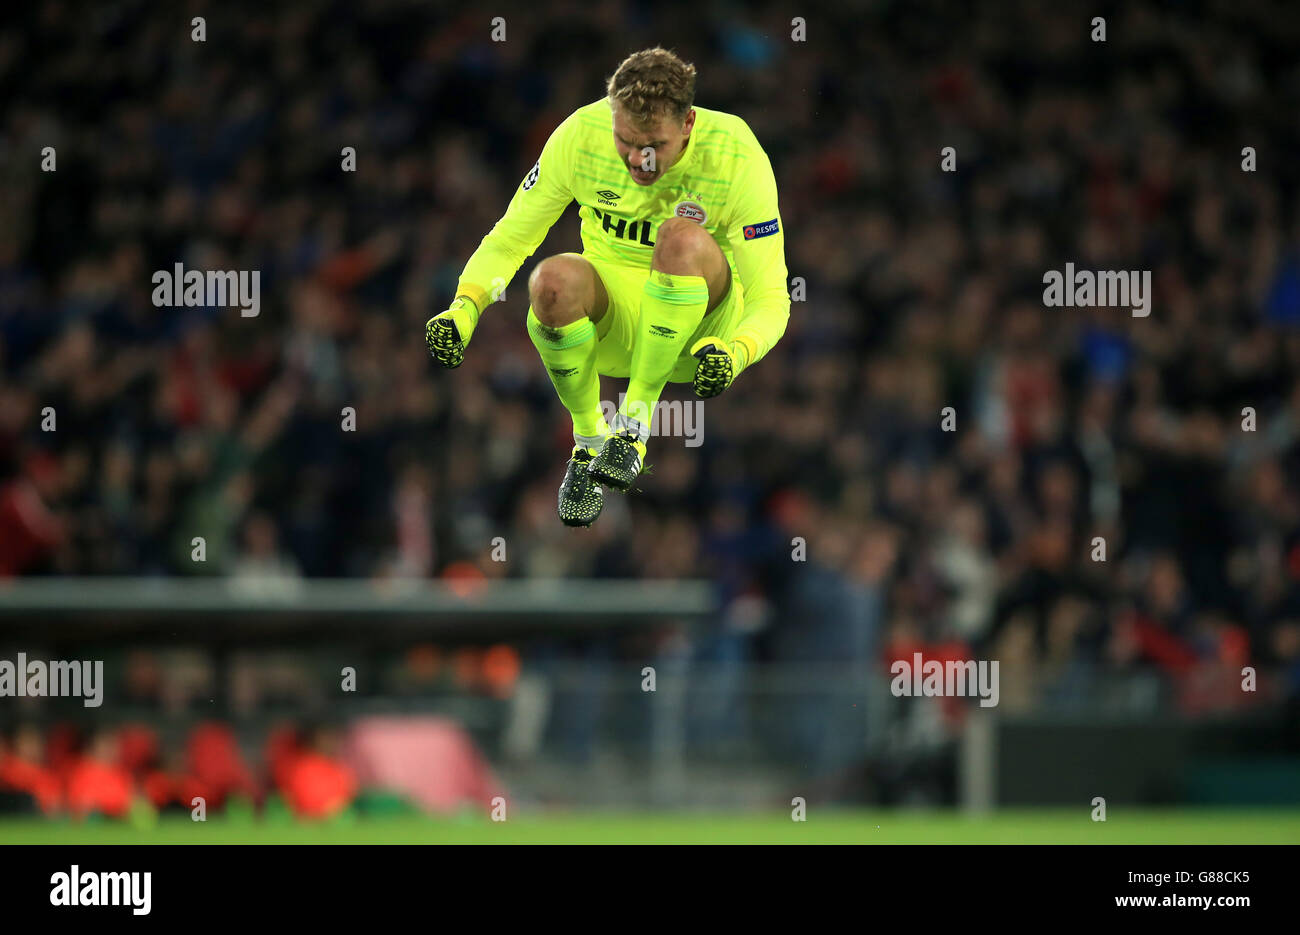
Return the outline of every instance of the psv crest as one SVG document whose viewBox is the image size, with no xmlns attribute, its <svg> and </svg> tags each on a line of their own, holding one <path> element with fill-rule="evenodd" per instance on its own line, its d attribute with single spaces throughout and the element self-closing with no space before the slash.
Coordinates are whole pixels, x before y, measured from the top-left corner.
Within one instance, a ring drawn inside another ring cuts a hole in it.
<svg viewBox="0 0 1300 935">
<path fill-rule="evenodd" d="M 703 225 L 707 218 L 707 213 L 703 207 L 698 203 L 694 201 L 684 201 L 677 204 L 675 211 L 675 216 L 691 220 Z"/>
</svg>

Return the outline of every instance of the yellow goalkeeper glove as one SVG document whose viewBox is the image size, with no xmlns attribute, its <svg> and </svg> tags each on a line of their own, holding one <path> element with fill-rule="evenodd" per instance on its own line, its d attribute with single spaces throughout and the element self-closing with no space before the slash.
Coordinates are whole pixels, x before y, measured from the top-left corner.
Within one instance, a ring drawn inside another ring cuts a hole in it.
<svg viewBox="0 0 1300 935">
<path fill-rule="evenodd" d="M 465 351 L 481 313 L 474 302 L 465 296 L 458 296 L 447 310 L 431 318 L 426 325 L 426 343 L 433 358 L 443 366 L 452 370 L 462 364 Z"/>
<path fill-rule="evenodd" d="M 703 337 L 693 345 L 689 353 L 699 361 L 693 380 L 695 394 L 703 399 L 715 397 L 732 384 L 735 379 L 748 363 L 748 350 L 742 342 L 737 341 L 727 342 L 715 336 Z"/>
</svg>

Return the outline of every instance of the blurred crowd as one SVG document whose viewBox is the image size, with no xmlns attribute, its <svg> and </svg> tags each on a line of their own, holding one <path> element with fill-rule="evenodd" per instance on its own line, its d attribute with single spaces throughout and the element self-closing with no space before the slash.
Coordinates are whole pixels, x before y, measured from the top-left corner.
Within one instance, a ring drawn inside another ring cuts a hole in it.
<svg viewBox="0 0 1300 935">
<path fill-rule="evenodd" d="M 0 575 L 233 575 L 254 585 L 306 576 L 567 576 L 712 577 L 728 610 L 688 652 L 713 662 L 871 660 L 882 653 L 981 654 L 1068 680 L 1074 668 L 1159 668 L 1178 675 L 1264 664 L 1300 694 L 1300 124 L 1300 21 L 1284 2 L 1107 3 L 1086 14 L 1044 4 L 800 4 L 808 40 L 792 42 L 789 10 L 774 4 L 698 8 L 605 0 L 499 4 L 507 41 L 492 42 L 489 15 L 457 4 L 296 2 L 286 5 L 46 2 L 14 11 L 0 42 Z M 459 271 L 563 116 L 602 95 L 602 81 L 628 52 L 661 43 L 699 67 L 698 104 L 744 116 L 771 157 L 780 189 L 790 272 L 807 288 L 778 347 L 703 411 L 703 446 L 656 437 L 640 494 L 612 500 L 590 532 L 561 527 L 554 510 L 571 428 L 524 330 L 526 273 L 540 256 L 580 248 L 573 209 L 483 319 L 462 369 L 437 371 L 423 346 L 423 322 L 448 302 Z M 261 270 L 262 310 L 153 307 L 150 274 L 180 262 L 188 269 Z M 1042 275 L 1066 266 L 1152 272 L 1152 310 L 1044 308 Z M 1107 16 L 1105 42 L 1092 41 L 1091 15 Z M 190 18 L 206 16 L 206 42 L 192 42 Z M 489 559 L 495 536 L 508 542 L 508 562 Z M 57 172 L 40 171 L 45 146 L 57 152 Z M 954 149 L 955 172 L 940 171 L 942 148 Z M 340 169 L 347 146 L 356 148 L 356 173 Z"/>
</svg>

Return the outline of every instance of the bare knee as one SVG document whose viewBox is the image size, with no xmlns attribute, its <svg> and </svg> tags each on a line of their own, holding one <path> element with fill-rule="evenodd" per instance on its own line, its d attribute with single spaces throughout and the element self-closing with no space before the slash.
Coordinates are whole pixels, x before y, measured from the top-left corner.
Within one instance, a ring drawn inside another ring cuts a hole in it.
<svg viewBox="0 0 1300 935">
<path fill-rule="evenodd" d="M 702 275 L 708 267 L 710 252 L 720 250 L 706 230 L 696 223 L 687 219 L 673 217 L 662 222 L 657 231 L 654 255 L 654 267 L 662 271 L 679 275 Z"/>
<path fill-rule="evenodd" d="M 591 294 L 590 271 L 585 262 L 577 257 L 557 254 L 544 260 L 533 270 L 529 280 L 529 294 L 534 314 L 545 326 L 558 327 L 568 324 L 587 314 Z"/>
<path fill-rule="evenodd" d="M 730 269 L 719 246 L 705 229 L 693 221 L 674 217 L 663 222 L 656 233 L 656 244 L 652 266 L 659 271 L 681 276 L 700 276 L 706 280 L 709 292 L 707 311 L 713 311 L 724 299 L 730 287 Z"/>
</svg>

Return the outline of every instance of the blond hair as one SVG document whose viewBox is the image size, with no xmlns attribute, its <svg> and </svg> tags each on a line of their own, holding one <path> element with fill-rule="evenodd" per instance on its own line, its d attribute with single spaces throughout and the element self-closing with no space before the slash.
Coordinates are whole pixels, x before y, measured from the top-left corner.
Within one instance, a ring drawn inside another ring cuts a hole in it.
<svg viewBox="0 0 1300 935">
<path fill-rule="evenodd" d="M 671 51 L 656 47 L 633 53 L 624 60 L 608 80 L 607 91 L 611 104 L 619 107 L 636 123 L 643 125 L 655 124 L 662 116 L 668 115 L 680 121 L 684 121 L 694 102 L 696 70 L 694 65 L 684 61 Z"/>
</svg>

